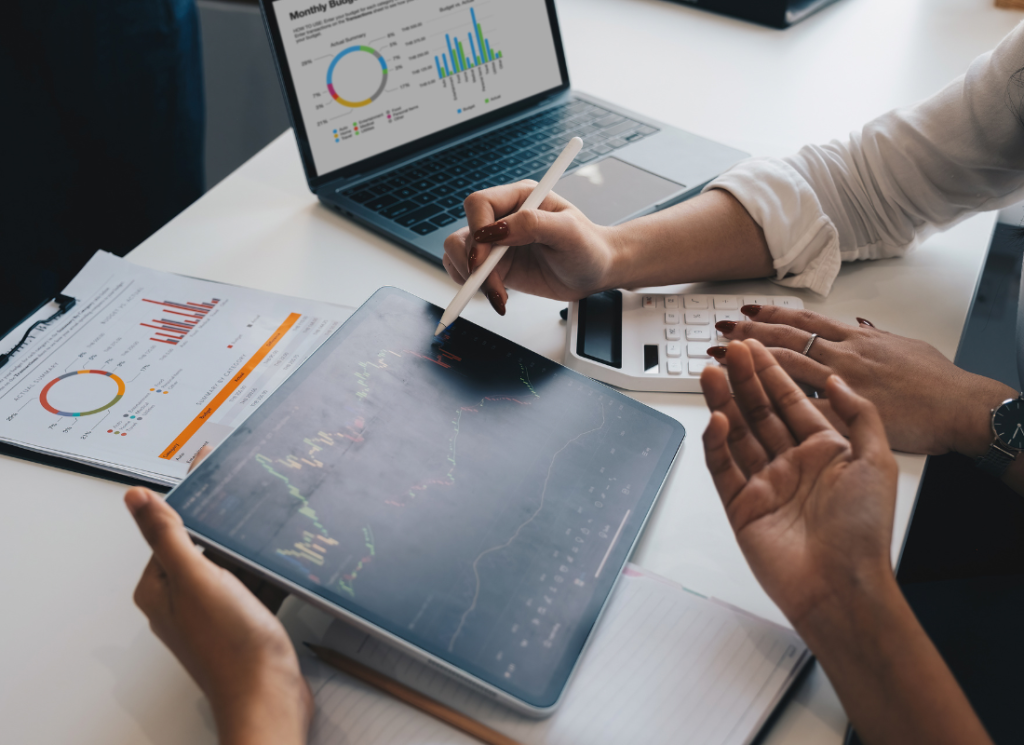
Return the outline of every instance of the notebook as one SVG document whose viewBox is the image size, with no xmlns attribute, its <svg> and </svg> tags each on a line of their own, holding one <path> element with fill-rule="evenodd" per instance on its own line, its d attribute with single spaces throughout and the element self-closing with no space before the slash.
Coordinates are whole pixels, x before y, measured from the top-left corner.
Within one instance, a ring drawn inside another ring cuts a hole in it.
<svg viewBox="0 0 1024 745">
<path fill-rule="evenodd" d="M 525 744 L 652 745 L 659 743 L 700 743 L 704 745 L 742 745 L 750 743 L 811 657 L 795 632 L 698 594 L 632 565 L 627 565 L 592 641 L 569 685 L 563 704 L 549 719 L 533 720 L 517 714 L 358 631 L 296 600 L 282 608 L 281 618 L 299 649 L 303 669 L 315 697 L 316 712 L 310 733 L 309 745 L 356 743 L 363 745 L 477 743 L 465 734 L 309 656 L 300 642 L 309 641 L 331 647 Z"/>
</svg>

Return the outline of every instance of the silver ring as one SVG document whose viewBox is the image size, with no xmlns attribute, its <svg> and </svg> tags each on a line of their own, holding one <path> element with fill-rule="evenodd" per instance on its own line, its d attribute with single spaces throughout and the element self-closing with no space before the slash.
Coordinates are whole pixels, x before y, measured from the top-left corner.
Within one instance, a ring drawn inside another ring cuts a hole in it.
<svg viewBox="0 0 1024 745">
<path fill-rule="evenodd" d="M 819 335 L 814 332 L 810 337 L 804 348 L 802 352 L 803 355 L 808 356 L 810 350 L 813 344 Z"/>
</svg>

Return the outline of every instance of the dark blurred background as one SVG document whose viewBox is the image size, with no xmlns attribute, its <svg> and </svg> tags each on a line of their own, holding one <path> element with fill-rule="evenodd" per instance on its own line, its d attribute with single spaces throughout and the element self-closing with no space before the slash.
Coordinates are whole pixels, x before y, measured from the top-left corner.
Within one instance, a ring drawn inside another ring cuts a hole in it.
<svg viewBox="0 0 1024 745">
<path fill-rule="evenodd" d="M 0 136 L 5 143 L 4 172 L 7 184 L 0 205 L 0 332 L 5 331 L 63 288 L 97 249 L 124 255 L 185 208 L 289 126 L 258 6 L 253 2 L 174 0 L 63 0 L 45 3 L 11 0 L 0 25 L 0 76 L 5 94 L 4 116 L 0 120 Z"/>
</svg>

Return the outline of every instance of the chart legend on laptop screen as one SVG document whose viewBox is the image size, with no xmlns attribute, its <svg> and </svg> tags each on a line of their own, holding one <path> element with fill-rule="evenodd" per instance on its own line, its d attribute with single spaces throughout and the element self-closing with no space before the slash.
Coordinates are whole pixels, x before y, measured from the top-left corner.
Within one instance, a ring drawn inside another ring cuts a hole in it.
<svg viewBox="0 0 1024 745">
<path fill-rule="evenodd" d="M 323 175 L 560 85 L 561 77 L 545 0 L 466 0 L 441 4 L 428 0 L 279 0 L 273 6 L 318 175 Z"/>
</svg>

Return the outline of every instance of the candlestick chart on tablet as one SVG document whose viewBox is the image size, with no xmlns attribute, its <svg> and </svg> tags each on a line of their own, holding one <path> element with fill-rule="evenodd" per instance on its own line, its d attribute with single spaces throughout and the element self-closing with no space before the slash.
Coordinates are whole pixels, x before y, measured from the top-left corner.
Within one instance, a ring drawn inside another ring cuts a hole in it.
<svg viewBox="0 0 1024 745">
<path fill-rule="evenodd" d="M 681 426 L 625 397 L 463 320 L 458 322 L 439 341 L 431 336 L 441 310 L 397 290 L 381 290 L 170 499 L 190 527 L 377 625 L 488 680 L 523 690 L 541 689 L 578 651 L 622 564 L 681 439 Z"/>
</svg>

